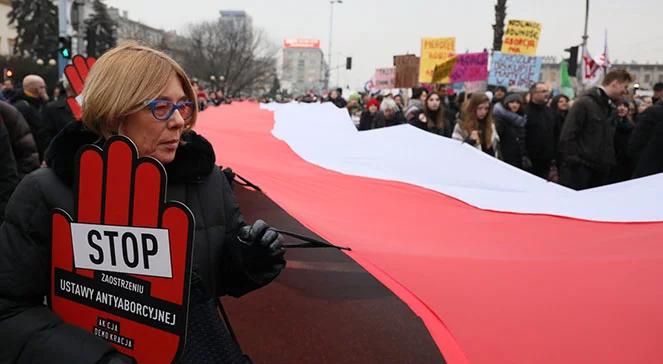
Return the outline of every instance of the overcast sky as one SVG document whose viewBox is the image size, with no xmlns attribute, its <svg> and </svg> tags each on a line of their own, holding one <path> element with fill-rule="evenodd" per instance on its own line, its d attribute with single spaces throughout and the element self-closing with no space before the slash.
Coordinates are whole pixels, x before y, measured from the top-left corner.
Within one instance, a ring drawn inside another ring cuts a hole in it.
<svg viewBox="0 0 663 364">
<path fill-rule="evenodd" d="M 343 4 L 335 4 L 334 9 L 333 57 L 332 66 L 345 61 L 344 56 L 353 56 L 353 70 L 340 72 L 340 84 L 358 87 L 371 78 L 376 67 L 388 67 L 392 65 L 392 55 L 408 53 L 420 54 L 420 37 L 437 37 L 456 36 L 457 52 L 476 51 L 492 47 L 494 15 L 494 0 L 343 0 Z M 273 42 L 280 45 L 284 38 L 320 38 L 326 58 L 329 36 L 330 6 L 329 0 L 199 0 L 171 1 L 105 0 L 108 5 L 129 11 L 129 18 L 143 22 L 154 27 L 185 33 L 189 23 L 215 19 L 219 10 L 245 10 L 253 19 L 254 25 L 265 30 Z M 663 28 L 661 24 L 661 0 L 593 0 L 590 5 L 589 48 L 593 55 L 603 48 L 604 29 L 608 30 L 609 53 L 613 61 L 663 62 Z M 542 32 L 538 50 L 538 55 L 562 56 L 564 48 L 581 42 L 584 24 L 585 0 L 508 0 L 507 19 L 533 20 L 542 23 Z M 336 83 L 337 76 L 332 72 L 332 83 Z"/>
</svg>

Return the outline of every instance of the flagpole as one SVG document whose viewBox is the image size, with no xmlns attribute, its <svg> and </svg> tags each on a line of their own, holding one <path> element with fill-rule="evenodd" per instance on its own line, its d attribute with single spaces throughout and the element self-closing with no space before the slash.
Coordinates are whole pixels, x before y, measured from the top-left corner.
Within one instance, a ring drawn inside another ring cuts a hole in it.
<svg viewBox="0 0 663 364">
<path fill-rule="evenodd" d="M 580 85 L 581 83 L 581 90 L 584 91 L 585 87 L 585 61 L 585 57 L 584 57 L 587 52 L 586 50 L 588 37 L 588 31 L 589 9 L 589 0 L 586 0 L 586 12 L 584 30 L 582 46 L 582 51 L 581 72 Z"/>
</svg>

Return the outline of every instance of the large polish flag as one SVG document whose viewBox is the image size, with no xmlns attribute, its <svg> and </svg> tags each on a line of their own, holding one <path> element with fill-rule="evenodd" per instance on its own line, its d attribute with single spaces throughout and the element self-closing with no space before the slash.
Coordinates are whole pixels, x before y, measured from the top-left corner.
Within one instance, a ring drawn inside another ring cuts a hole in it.
<svg viewBox="0 0 663 364">
<path fill-rule="evenodd" d="M 663 235 L 663 174 L 609 186 L 578 192 L 542 180 L 494 159 L 467 145 L 405 125 L 358 133 L 346 111 L 329 104 L 259 104 L 241 103 L 210 109 L 201 114 L 196 129 L 213 143 L 219 164 L 228 166 L 260 187 L 276 203 L 311 230 L 335 244 L 352 247 L 349 255 L 402 299 L 422 319 L 448 363 L 663 363 Z"/>
</svg>

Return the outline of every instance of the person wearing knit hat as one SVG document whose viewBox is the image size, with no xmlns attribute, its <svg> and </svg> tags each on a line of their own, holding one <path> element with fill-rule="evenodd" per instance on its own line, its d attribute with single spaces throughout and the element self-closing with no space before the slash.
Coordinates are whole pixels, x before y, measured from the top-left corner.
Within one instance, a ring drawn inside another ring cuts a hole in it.
<svg viewBox="0 0 663 364">
<path fill-rule="evenodd" d="M 364 130 L 369 130 L 375 128 L 375 119 L 380 105 L 377 99 L 371 98 L 365 106 L 365 111 L 361 115 L 358 129 L 361 131 Z"/>
<path fill-rule="evenodd" d="M 525 126 L 527 121 L 523 108 L 523 96 L 519 93 L 508 93 L 500 103 L 496 103 L 493 108 L 493 115 L 495 122 L 497 131 L 500 138 L 502 154 L 502 159 L 507 163 L 521 169 L 526 170 L 531 169 L 531 162 L 527 155 Z"/>
</svg>

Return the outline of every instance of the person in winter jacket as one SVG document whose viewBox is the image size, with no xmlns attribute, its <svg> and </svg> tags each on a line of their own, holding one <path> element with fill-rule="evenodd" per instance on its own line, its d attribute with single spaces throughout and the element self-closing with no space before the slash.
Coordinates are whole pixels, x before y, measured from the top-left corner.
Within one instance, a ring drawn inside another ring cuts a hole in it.
<svg viewBox="0 0 663 364">
<path fill-rule="evenodd" d="M 466 103 L 462 113 L 462 117 L 456 124 L 453 133 L 452 138 L 471 145 L 480 150 L 490 155 L 499 159 L 501 158 L 500 145 L 500 139 L 491 116 L 490 109 L 490 99 L 483 93 L 478 93 L 472 95 Z"/>
<path fill-rule="evenodd" d="M 605 76 L 601 86 L 592 88 L 574 102 L 565 121 L 560 138 L 560 155 L 562 162 L 560 169 L 560 183 L 568 187 L 578 190 L 600 186 L 606 184 L 610 169 L 615 165 L 614 138 L 615 126 L 611 117 L 613 110 L 612 103 L 621 101 L 628 92 L 628 85 L 633 81 L 633 77 L 628 71 L 620 69 L 608 72 Z"/>
<path fill-rule="evenodd" d="M 332 103 L 339 108 L 344 108 L 348 105 L 347 104 L 346 100 L 342 97 L 342 88 L 338 88 L 331 91 L 329 97 L 327 101 Z"/>
<path fill-rule="evenodd" d="M 663 104 L 663 99 L 642 114 L 637 115 L 636 126 L 632 133 L 628 147 L 628 154 L 632 161 L 637 164 L 640 159 L 642 152 L 649 142 L 650 139 L 656 126 L 663 118 L 661 114 L 662 107 L 658 106 Z"/>
<path fill-rule="evenodd" d="M 20 180 L 25 175 L 40 167 L 40 161 L 37 146 L 30 128 L 23 116 L 15 107 L 8 103 L 0 101 L 0 117 L 6 126 L 11 142 L 12 149 L 16 163 L 17 172 Z"/>
<path fill-rule="evenodd" d="M 67 98 L 66 96 L 75 96 L 74 92 L 68 82 L 62 84 L 66 95 L 46 104 L 42 110 L 42 117 L 44 125 L 46 129 L 46 145 L 48 146 L 57 133 L 61 130 L 68 124 L 75 121 L 75 118 L 66 102 Z"/>
<path fill-rule="evenodd" d="M 11 145 L 11 140 L 8 132 L 3 122 L 0 120 L 0 224 L 3 222 L 6 205 L 18 181 L 18 176 L 16 168 L 16 164 L 13 155 Z"/>
<path fill-rule="evenodd" d="M 636 178 L 663 172 L 663 99 L 659 102 L 646 110 L 641 116 L 640 121 L 637 125 L 631 137 L 629 145 L 629 156 L 631 156 L 635 166 L 633 177 Z"/>
<path fill-rule="evenodd" d="M 559 144 L 559 138 L 565 119 L 568 114 L 569 108 L 569 104 L 570 98 L 563 94 L 560 94 L 552 98 L 550 105 L 550 111 L 553 115 L 554 125 L 555 145 Z"/>
<path fill-rule="evenodd" d="M 16 189 L 7 206 L 4 223 L 0 227 L 0 356 L 0 363 L 132 363 L 131 359 L 121 354 L 107 341 L 61 320 L 44 302 L 50 287 L 51 213 L 56 206 L 74 216 L 74 157 L 79 148 L 89 144 L 102 145 L 108 136 L 120 134 L 130 138 L 136 145 L 140 156 L 150 156 L 164 164 L 167 172 L 167 199 L 182 202 L 194 213 L 195 225 L 190 302 L 185 350 L 177 363 L 244 363 L 248 362 L 218 313 L 219 297 L 224 295 L 239 296 L 270 283 L 285 266 L 284 253 L 279 234 L 260 220 L 250 226 L 244 222 L 227 180 L 215 163 L 214 151 L 208 141 L 191 130 L 197 119 L 196 96 L 187 76 L 180 66 L 167 55 L 159 51 L 129 43 L 108 51 L 97 60 L 85 82 L 82 123 L 71 123 L 54 139 L 46 156 L 46 166 L 25 177 Z"/>
<path fill-rule="evenodd" d="M 532 173 L 542 178 L 547 180 L 556 155 L 556 150 L 557 142 L 555 138 L 555 122 L 547 106 L 550 94 L 548 86 L 543 83 L 536 83 L 530 89 L 530 101 L 525 108 L 525 113 L 527 117 L 526 133 L 527 137 L 526 141 L 527 151 L 529 157 L 532 163 Z"/>
<path fill-rule="evenodd" d="M 29 125 L 37 146 L 41 162 L 43 159 L 44 153 L 48 145 L 48 132 L 42 117 L 42 110 L 48 99 L 48 95 L 46 91 L 46 85 L 44 81 L 40 76 L 34 75 L 27 75 L 23 80 L 23 90 L 19 90 L 15 96 L 10 101 L 21 113 Z"/>
<path fill-rule="evenodd" d="M 435 134 L 450 137 L 453 131 L 451 124 L 446 118 L 447 114 L 445 112 L 440 94 L 436 92 L 430 92 L 428 95 L 424 104 L 423 116 L 422 120 L 417 119 L 414 125 L 421 124 L 425 125 L 425 130 Z"/>
<path fill-rule="evenodd" d="M 400 112 L 396 103 L 392 98 L 384 98 L 380 105 L 380 111 L 375 115 L 374 124 L 374 128 L 388 127 L 407 123 L 402 113 Z"/>
<path fill-rule="evenodd" d="M 376 128 L 376 119 L 378 112 L 380 103 L 375 99 L 370 99 L 365 106 L 366 110 L 361 114 L 359 126 L 358 130 L 361 131 L 370 130 Z"/>
<path fill-rule="evenodd" d="M 492 112 L 493 117 L 495 121 L 496 129 L 499 136 L 502 155 L 502 160 L 507 163 L 521 169 L 528 170 L 532 167 L 527 155 L 525 127 L 527 123 L 527 118 L 524 114 L 522 96 L 517 93 L 511 93 L 504 98 L 502 103 L 498 103 L 494 105 Z"/>
<path fill-rule="evenodd" d="M 625 181 L 630 179 L 633 173 L 633 164 L 628 154 L 628 145 L 632 132 L 635 127 L 634 121 L 630 118 L 629 109 L 629 103 L 626 101 L 622 101 L 617 104 L 616 112 L 613 117 L 615 127 L 614 144 L 616 163 L 611 172 L 609 182 L 614 183 Z"/>
</svg>

